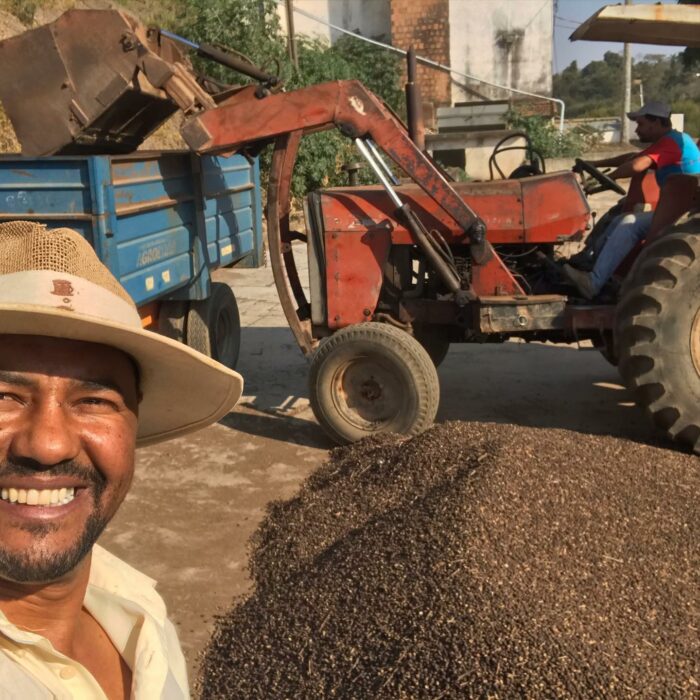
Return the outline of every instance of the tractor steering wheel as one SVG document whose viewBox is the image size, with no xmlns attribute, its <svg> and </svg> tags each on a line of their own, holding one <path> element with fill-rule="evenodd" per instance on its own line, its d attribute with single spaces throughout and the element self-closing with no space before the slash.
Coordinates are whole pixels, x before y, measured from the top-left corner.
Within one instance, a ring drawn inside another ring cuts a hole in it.
<svg viewBox="0 0 700 700">
<path fill-rule="evenodd" d="M 609 189 L 623 196 L 626 195 L 626 191 L 617 183 L 611 178 L 591 164 L 581 159 L 577 158 L 575 160 L 574 172 L 579 172 L 583 171 L 595 179 L 600 184 L 603 189 Z"/>
</svg>

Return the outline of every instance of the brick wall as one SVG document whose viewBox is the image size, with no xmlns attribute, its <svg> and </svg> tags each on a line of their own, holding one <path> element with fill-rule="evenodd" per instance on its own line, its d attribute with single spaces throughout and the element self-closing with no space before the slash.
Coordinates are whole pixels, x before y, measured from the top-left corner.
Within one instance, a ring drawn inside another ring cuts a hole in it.
<svg viewBox="0 0 700 700">
<path fill-rule="evenodd" d="M 418 54 L 445 65 L 450 65 L 449 0 L 391 0 L 391 41 L 394 46 L 406 50 L 412 45 Z M 430 113 L 437 106 L 451 104 L 451 86 L 449 74 L 419 64 L 418 69 L 418 78 L 423 99 L 427 124 L 431 122 Z"/>
</svg>

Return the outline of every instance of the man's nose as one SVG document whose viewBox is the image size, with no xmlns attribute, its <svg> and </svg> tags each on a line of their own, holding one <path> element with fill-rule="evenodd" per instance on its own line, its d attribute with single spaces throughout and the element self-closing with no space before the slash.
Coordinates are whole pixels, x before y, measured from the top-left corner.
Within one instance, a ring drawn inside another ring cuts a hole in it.
<svg viewBox="0 0 700 700">
<path fill-rule="evenodd" d="M 36 463 L 49 467 L 62 462 L 73 459 L 77 456 L 80 450 L 80 440 L 69 418 L 60 403 L 47 402 L 36 406 L 26 418 L 15 434 L 10 448 L 12 457 L 29 459 Z"/>
</svg>

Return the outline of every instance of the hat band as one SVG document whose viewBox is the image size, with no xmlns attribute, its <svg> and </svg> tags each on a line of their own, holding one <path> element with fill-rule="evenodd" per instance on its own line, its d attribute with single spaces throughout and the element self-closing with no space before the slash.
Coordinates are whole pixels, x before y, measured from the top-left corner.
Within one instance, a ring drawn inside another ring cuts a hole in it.
<svg viewBox="0 0 700 700">
<path fill-rule="evenodd" d="M 21 272 L 0 275 L 0 307 L 44 307 L 82 315 L 95 317 L 113 323 L 138 328 L 142 328 L 137 308 L 103 287 L 76 275 L 48 270 L 30 270 Z"/>
</svg>

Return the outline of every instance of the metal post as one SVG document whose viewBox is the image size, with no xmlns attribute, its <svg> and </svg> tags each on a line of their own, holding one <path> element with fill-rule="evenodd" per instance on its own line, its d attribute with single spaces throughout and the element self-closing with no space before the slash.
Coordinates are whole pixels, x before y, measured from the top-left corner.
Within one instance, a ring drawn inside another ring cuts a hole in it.
<svg viewBox="0 0 700 700">
<path fill-rule="evenodd" d="M 297 50 L 296 49 L 296 44 L 294 24 L 293 13 L 294 15 L 293 0 L 285 0 L 286 17 L 288 36 L 288 51 L 290 59 L 296 71 L 299 70 Z"/>
<path fill-rule="evenodd" d="M 625 43 L 623 52 L 624 88 L 624 97 L 621 121 L 621 143 L 628 143 L 630 139 L 629 119 L 627 117 L 627 113 L 631 111 L 631 87 L 632 65 L 631 47 L 629 43 Z M 630 5 L 632 0 L 625 0 L 625 5 Z"/>
<path fill-rule="evenodd" d="M 416 146 L 423 151 L 425 150 L 425 131 L 423 121 L 420 88 L 417 82 L 417 62 L 415 49 L 411 46 L 406 54 L 407 64 L 407 82 L 405 87 L 409 136 Z"/>
</svg>

